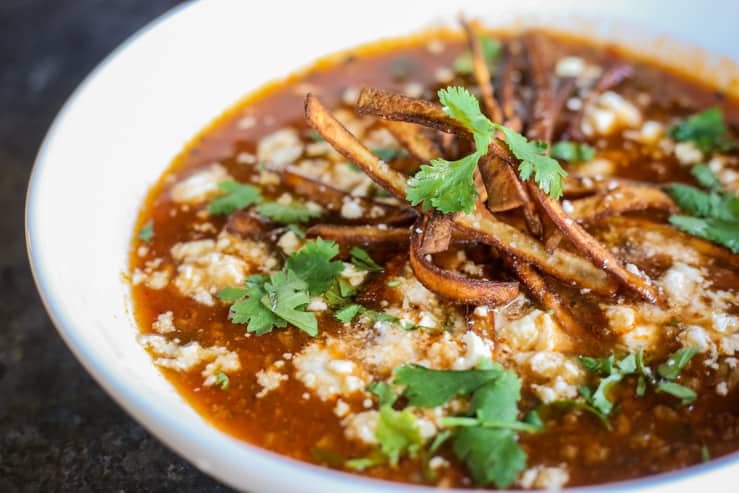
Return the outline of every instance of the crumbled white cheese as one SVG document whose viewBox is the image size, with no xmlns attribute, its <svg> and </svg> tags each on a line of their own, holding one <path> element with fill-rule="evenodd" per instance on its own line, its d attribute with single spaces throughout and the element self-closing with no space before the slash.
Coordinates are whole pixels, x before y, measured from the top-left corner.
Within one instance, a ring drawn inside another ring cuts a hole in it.
<svg viewBox="0 0 739 493">
<path fill-rule="evenodd" d="M 515 320 L 510 321 L 502 317 L 496 317 L 496 332 L 498 340 L 502 341 L 515 351 L 548 350 L 563 350 L 569 348 L 571 344 L 570 337 L 560 329 L 557 323 L 549 313 L 536 309 Z"/>
<path fill-rule="evenodd" d="M 168 311 L 158 315 L 157 319 L 153 322 L 152 327 L 153 330 L 161 334 L 164 334 L 174 332 L 176 329 L 174 325 L 174 317 L 172 311 Z"/>
<path fill-rule="evenodd" d="M 379 422 L 379 412 L 375 410 L 369 410 L 355 414 L 351 414 L 344 419 L 342 423 L 344 427 L 344 431 L 345 435 L 348 439 L 358 441 L 367 445 L 376 445 L 378 441 L 375 434 L 376 429 Z"/>
<path fill-rule="evenodd" d="M 462 337 L 462 341 L 465 346 L 465 351 L 464 355 L 456 359 L 452 369 L 457 370 L 465 370 L 476 367 L 482 358 L 492 358 L 491 352 L 492 342 L 483 338 L 471 331 L 467 331 Z"/>
<path fill-rule="evenodd" d="M 350 406 L 346 402 L 341 399 L 338 399 L 334 408 L 334 414 L 341 418 L 346 416 L 351 410 Z"/>
<path fill-rule="evenodd" d="M 191 175 L 184 180 L 177 183 L 170 189 L 170 195 L 173 201 L 177 203 L 190 204 L 203 202 L 207 200 L 218 193 L 218 183 L 233 179 L 222 165 L 218 163 L 214 163 L 204 170 L 200 171 Z"/>
<path fill-rule="evenodd" d="M 324 311 L 328 309 L 328 306 L 324 300 L 320 297 L 313 297 L 310 301 L 306 308 L 307 311 L 316 312 Z"/>
<path fill-rule="evenodd" d="M 521 476 L 519 483 L 524 489 L 545 489 L 551 491 L 557 491 L 562 489 L 565 484 L 569 481 L 569 473 L 565 465 L 557 467 L 538 466 L 525 470 Z"/>
<path fill-rule="evenodd" d="M 341 274 L 341 278 L 347 281 L 352 287 L 356 287 L 362 284 L 367 276 L 367 271 L 361 271 L 356 268 L 353 263 L 344 262 L 344 268 Z"/>
<path fill-rule="evenodd" d="M 668 295 L 670 303 L 674 305 L 685 305 L 693 301 L 699 289 L 704 285 L 705 281 L 699 270 L 681 262 L 677 262 L 661 276 L 659 281 L 666 295 Z"/>
<path fill-rule="evenodd" d="M 293 163 L 300 157 L 304 150 L 304 146 L 299 137 L 297 131 L 291 128 L 283 128 L 261 139 L 258 144 L 257 149 L 257 158 L 259 162 L 267 163 L 278 166 L 285 166 Z"/>
<path fill-rule="evenodd" d="M 257 382 L 263 388 L 256 395 L 257 398 L 261 398 L 268 394 L 269 392 L 278 388 L 282 383 L 288 379 L 289 376 L 271 367 L 265 370 L 261 370 L 256 373 Z"/>
<path fill-rule="evenodd" d="M 237 353 L 229 351 L 223 346 L 202 347 L 196 340 L 180 346 L 178 339 L 170 340 L 161 335 L 138 336 L 139 343 L 154 353 L 157 358 L 153 361 L 159 366 L 177 371 L 187 372 L 204 363 L 208 363 L 200 374 L 205 378 L 204 385 L 214 385 L 216 378 L 216 373 L 221 372 L 238 371 L 241 367 Z"/>
<path fill-rule="evenodd" d="M 686 142 L 679 142 L 675 144 L 674 151 L 675 155 L 680 163 L 684 165 L 690 165 L 698 163 L 703 160 L 703 154 L 700 149 L 697 148 L 693 142 L 688 141 Z"/>
<path fill-rule="evenodd" d="M 642 116 L 640 110 L 633 104 L 625 99 L 617 93 L 610 91 L 606 91 L 598 97 L 590 104 L 585 107 L 581 129 L 587 136 L 598 135 L 610 135 L 615 131 L 622 128 L 635 128 L 641 125 L 642 121 Z"/>
<path fill-rule="evenodd" d="M 365 388 L 368 382 L 367 377 L 357 366 L 353 361 L 336 359 L 324 345 L 318 342 L 314 342 L 305 348 L 293 358 L 293 364 L 296 369 L 296 376 L 305 386 L 316 394 L 323 400 L 327 400 L 339 395 L 348 396 Z"/>
<path fill-rule="evenodd" d="M 288 231 L 282 234 L 277 242 L 277 246 L 287 255 L 297 252 L 302 246 L 303 242 L 293 231 Z"/>
<path fill-rule="evenodd" d="M 345 196 L 341 210 L 341 217 L 348 219 L 357 219 L 362 217 L 364 213 L 364 209 L 360 204 L 358 199 L 352 199 Z"/>
</svg>

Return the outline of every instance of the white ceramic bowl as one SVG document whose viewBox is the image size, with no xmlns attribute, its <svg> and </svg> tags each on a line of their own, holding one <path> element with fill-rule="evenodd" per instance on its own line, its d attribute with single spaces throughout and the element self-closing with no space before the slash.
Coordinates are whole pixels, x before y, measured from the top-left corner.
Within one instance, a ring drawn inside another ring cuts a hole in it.
<svg viewBox="0 0 739 493">
<path fill-rule="evenodd" d="M 341 2 L 233 2 L 222 0 L 183 5 L 140 31 L 113 53 L 82 83 L 57 117 L 39 152 L 28 192 L 26 227 L 29 254 L 36 281 L 50 316 L 71 350 L 106 391 L 148 430 L 203 471 L 242 491 L 354 492 L 416 491 L 420 488 L 370 480 L 293 461 L 236 440 L 210 426 L 187 405 L 161 375 L 135 340 L 136 329 L 130 314 L 129 289 L 120 276 L 126 268 L 127 250 L 137 208 L 148 189 L 190 137 L 243 95 L 271 79 L 281 77 L 323 55 L 375 39 L 401 35 L 441 22 L 452 22 L 460 9 L 493 25 L 509 24 L 524 15 L 528 22 L 583 29 L 582 18 L 601 19 L 586 24 L 588 30 L 601 37 L 619 39 L 642 51 L 675 57 L 674 43 L 668 51 L 657 35 L 664 33 L 683 42 L 739 61 L 738 1 L 712 1 L 710 7 L 694 0 L 594 2 L 590 0 L 490 2 L 427 0 L 416 2 L 374 0 L 363 4 Z M 739 457 L 734 455 L 672 474 L 608 486 L 610 491 L 738 491 Z M 689 58 L 692 68 L 730 88 L 736 66 L 712 56 L 699 61 L 694 52 Z"/>
</svg>

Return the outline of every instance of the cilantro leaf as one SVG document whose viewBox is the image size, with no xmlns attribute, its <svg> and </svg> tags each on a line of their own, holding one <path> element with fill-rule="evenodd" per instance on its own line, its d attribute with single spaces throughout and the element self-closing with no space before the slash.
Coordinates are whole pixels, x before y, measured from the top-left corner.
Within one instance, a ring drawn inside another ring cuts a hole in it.
<svg viewBox="0 0 739 493">
<path fill-rule="evenodd" d="M 288 257 L 286 264 L 287 269 L 294 272 L 297 276 L 307 283 L 310 295 L 319 295 L 328 290 L 344 269 L 343 262 L 330 260 L 339 254 L 339 246 L 335 242 L 324 240 L 320 237 L 306 243 L 302 248 Z"/>
<path fill-rule="evenodd" d="M 300 239 L 304 239 L 306 235 L 305 230 L 303 229 L 299 226 L 295 224 L 288 224 L 287 227 L 288 231 L 290 231 L 294 234 Z"/>
<path fill-rule="evenodd" d="M 265 202 L 258 206 L 257 211 L 259 214 L 281 224 L 303 223 L 321 216 L 321 212 L 308 208 L 306 205 L 296 202 L 288 204 L 284 204 L 277 202 Z"/>
<path fill-rule="evenodd" d="M 154 231 L 153 230 L 153 221 L 149 220 L 140 230 L 138 234 L 138 237 L 141 241 L 148 242 L 153 238 Z"/>
<path fill-rule="evenodd" d="M 381 160 L 385 162 L 390 162 L 399 157 L 405 154 L 404 150 L 399 148 L 383 147 L 371 149 L 371 152 L 377 156 Z"/>
<path fill-rule="evenodd" d="M 339 278 L 324 294 L 324 298 L 329 307 L 334 309 L 343 307 L 352 300 L 353 297 L 356 293 L 356 289 L 343 279 Z"/>
<path fill-rule="evenodd" d="M 700 113 L 693 115 L 682 122 L 671 127 L 668 132 L 669 136 L 675 140 L 680 142 L 689 141 L 693 142 L 697 148 L 704 152 L 709 153 L 716 150 L 721 151 L 729 151 L 737 147 L 737 143 L 727 135 L 727 131 L 722 112 L 720 108 L 711 108 Z"/>
<path fill-rule="evenodd" d="M 517 404 L 520 399 L 520 393 L 521 383 L 516 374 L 510 371 L 502 371 L 498 377 L 485 383 L 476 390 L 470 402 L 470 411 L 475 413 L 478 419 L 483 422 L 491 421 L 508 422 L 516 421 L 518 413 L 518 408 Z"/>
<path fill-rule="evenodd" d="M 487 370 L 470 370 L 458 371 L 434 370 L 418 365 L 413 364 L 409 365 L 402 365 L 394 370 L 395 377 L 394 384 L 406 386 L 402 395 L 407 398 L 410 405 L 421 407 L 434 407 L 444 404 L 455 396 L 468 395 L 487 382 L 500 377 L 503 371 L 500 366 Z"/>
<path fill-rule="evenodd" d="M 350 259 L 352 264 L 360 270 L 365 271 L 382 271 L 385 269 L 374 261 L 366 250 L 358 247 L 352 247 L 350 251 Z"/>
<path fill-rule="evenodd" d="M 219 372 L 216 374 L 215 381 L 215 385 L 219 386 L 222 390 L 227 390 L 229 386 L 230 382 L 228 375 L 223 372 Z"/>
<path fill-rule="evenodd" d="M 305 307 L 310 301 L 307 283 L 300 278 L 293 271 L 289 270 L 286 273 L 282 271 L 271 274 L 270 281 L 264 284 L 265 295 L 261 299 L 261 303 L 277 316 L 312 336 L 316 336 L 318 332 L 316 314 L 305 311 Z"/>
<path fill-rule="evenodd" d="M 502 125 L 496 125 L 497 129 L 501 131 L 506 137 L 506 143 L 512 153 L 521 161 L 518 168 L 521 179 L 526 180 L 532 177 L 541 190 L 554 199 L 559 199 L 562 195 L 563 191 L 562 178 L 567 176 L 567 172 L 562 168 L 556 160 L 545 154 L 546 145 L 537 141 L 529 141 L 522 135 Z"/>
<path fill-rule="evenodd" d="M 381 407 L 387 405 L 391 407 L 398 397 L 390 385 L 384 382 L 379 381 L 370 383 L 367 387 L 367 390 L 378 398 L 379 404 Z"/>
<path fill-rule="evenodd" d="M 218 215 L 220 214 L 227 215 L 256 203 L 260 202 L 262 198 L 260 189 L 250 185 L 245 185 L 231 180 L 218 183 L 218 188 L 224 193 L 213 199 L 209 204 L 208 209 L 211 214 Z"/>
<path fill-rule="evenodd" d="M 609 358 L 596 358 L 581 356 L 577 357 L 584 368 L 593 373 L 603 375 L 609 375 L 613 368 L 614 358 L 612 354 Z"/>
<path fill-rule="evenodd" d="M 487 152 L 487 145 L 489 145 L 493 137 L 491 133 L 494 129 L 494 125 L 482 112 L 477 98 L 469 92 L 466 88 L 457 86 L 451 86 L 438 91 L 439 100 L 442 105 L 445 113 L 459 122 L 475 136 L 487 137 L 487 144 L 483 146 L 478 146 L 478 152 Z M 479 148 L 484 146 L 484 150 Z"/>
<path fill-rule="evenodd" d="M 473 179 L 475 167 L 480 157 L 477 152 L 455 161 L 448 161 L 442 158 L 432 159 L 429 165 L 422 165 L 419 170 L 408 182 L 407 199 L 414 205 L 422 204 L 423 210 L 428 210 L 432 207 L 444 213 L 463 211 L 470 212 L 474 207 L 474 200 L 478 197 Z"/>
<path fill-rule="evenodd" d="M 409 410 L 396 411 L 388 405 L 380 407 L 380 418 L 375 433 L 375 435 L 379 442 L 381 451 L 387 456 L 389 461 L 392 466 L 396 466 L 401 456 L 405 453 L 415 457 L 423 442 L 415 417 Z"/>
<path fill-rule="evenodd" d="M 662 364 L 657 369 L 657 371 L 660 376 L 668 380 L 675 380 L 682 370 L 698 352 L 698 348 L 694 347 L 689 347 L 687 348 L 681 348 L 674 353 Z"/>
<path fill-rule="evenodd" d="M 701 187 L 712 189 L 720 188 L 721 184 L 719 180 L 707 165 L 703 164 L 696 164 L 691 169 L 691 173 L 696 179 Z"/>
<path fill-rule="evenodd" d="M 268 307 L 262 304 L 261 300 L 266 294 L 264 286 L 254 285 L 249 287 L 246 293 L 246 298 L 236 302 L 231 307 L 229 313 L 232 322 L 240 324 L 247 324 L 247 332 L 262 335 L 271 331 L 273 327 L 282 328 L 287 327 L 287 322 L 279 317 Z"/>
<path fill-rule="evenodd" d="M 553 158 L 566 161 L 572 163 L 576 163 L 590 161 L 595 157 L 595 149 L 587 144 L 570 141 L 559 141 L 551 147 L 550 154 Z"/>
<path fill-rule="evenodd" d="M 237 287 L 225 287 L 220 290 L 216 293 L 216 297 L 220 300 L 226 302 L 235 302 L 246 296 L 249 292 L 249 288 Z"/>
<path fill-rule="evenodd" d="M 351 322 L 361 309 L 361 305 L 356 304 L 352 304 L 344 307 L 338 310 L 334 315 L 338 320 L 344 323 Z"/>
<path fill-rule="evenodd" d="M 710 218 L 701 218 L 679 215 L 674 215 L 669 218 L 669 222 L 679 229 L 689 234 L 711 241 L 718 243 L 728 248 L 734 253 L 739 253 L 739 221 L 732 221 Z"/>
<path fill-rule="evenodd" d="M 599 358 L 579 357 L 580 363 L 587 369 L 597 375 L 603 376 L 594 391 L 587 387 L 582 387 L 578 388 L 579 393 L 585 398 L 586 402 L 600 413 L 606 416 L 610 414 L 614 406 L 613 402 L 609 399 L 608 394 L 612 386 L 623 380 L 623 378 L 637 371 L 637 357 L 633 354 L 629 354 L 618 360 L 616 360 L 613 355 L 606 359 Z"/>
<path fill-rule="evenodd" d="M 657 391 L 669 394 L 681 400 L 681 405 L 686 405 L 695 401 L 698 395 L 691 389 L 682 385 L 669 381 L 663 381 L 658 384 L 656 388 Z"/>
<path fill-rule="evenodd" d="M 497 488 L 506 488 L 514 482 L 519 472 L 525 468 L 527 456 L 518 444 L 515 433 L 507 429 L 475 427 L 460 428 L 454 436 L 453 450 L 458 459 L 465 462 L 475 483 L 479 485 L 495 484 Z"/>
</svg>

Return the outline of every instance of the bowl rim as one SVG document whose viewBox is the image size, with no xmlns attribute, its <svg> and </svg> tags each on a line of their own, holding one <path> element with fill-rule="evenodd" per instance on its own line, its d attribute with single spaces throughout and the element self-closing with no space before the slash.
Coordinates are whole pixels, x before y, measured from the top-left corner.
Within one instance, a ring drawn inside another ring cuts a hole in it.
<svg viewBox="0 0 739 493">
<path fill-rule="evenodd" d="M 50 288 L 45 278 L 45 267 L 38 252 L 41 246 L 35 238 L 40 227 L 35 220 L 38 184 L 46 168 L 49 150 L 64 126 L 67 116 L 90 86 L 119 56 L 141 40 L 146 34 L 197 6 L 198 2 L 188 1 L 168 10 L 136 30 L 94 66 L 70 94 L 58 111 L 43 138 L 35 157 L 26 191 L 24 217 L 26 251 L 34 283 L 46 312 L 58 333 L 75 357 L 103 390 L 131 417 L 168 448 L 204 473 L 236 489 L 241 489 L 240 484 L 201 461 L 187 451 L 202 444 L 198 437 L 174 425 L 171 417 L 146 404 L 149 397 L 140 391 L 123 376 L 115 372 L 78 337 L 78 329 L 66 318 L 62 308 L 63 302 L 59 293 Z M 300 472 L 305 478 L 326 482 L 326 486 L 357 488 L 362 491 L 424 492 L 438 490 L 433 486 L 408 484 L 372 478 L 300 461 L 234 438 L 208 424 L 215 438 L 219 433 L 229 440 L 238 442 L 241 453 L 254 458 L 262 457 L 265 463 L 280 470 Z M 564 490 L 574 492 L 639 490 L 656 487 L 676 486 L 681 481 L 731 466 L 739 466 L 739 450 L 704 463 L 693 465 L 681 469 L 624 481 L 587 486 L 569 487 Z M 451 493 L 472 491 L 468 489 L 449 489 Z M 190 446 L 183 450 L 180 441 Z M 172 438 L 179 433 L 183 440 Z M 193 135 L 200 130 L 195 128 Z"/>
</svg>

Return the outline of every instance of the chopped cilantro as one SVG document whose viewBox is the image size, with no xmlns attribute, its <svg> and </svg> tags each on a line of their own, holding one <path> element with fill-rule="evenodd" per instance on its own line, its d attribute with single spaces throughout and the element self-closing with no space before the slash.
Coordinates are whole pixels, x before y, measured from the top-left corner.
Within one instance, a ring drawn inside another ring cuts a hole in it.
<svg viewBox="0 0 739 493">
<path fill-rule="evenodd" d="M 148 242 L 152 239 L 154 234 L 153 227 L 153 221 L 149 220 L 140 230 L 138 234 L 138 237 L 141 241 Z"/>
<path fill-rule="evenodd" d="M 703 444 L 700 451 L 701 453 L 701 461 L 706 462 L 710 461 L 711 457 L 710 451 L 708 447 L 704 444 Z"/>
<path fill-rule="evenodd" d="M 681 348 L 674 353 L 662 364 L 657 369 L 657 373 L 662 377 L 668 380 L 675 380 L 681 371 L 698 352 L 698 348 L 695 347 Z"/>
<path fill-rule="evenodd" d="M 345 459 L 341 455 L 334 451 L 329 449 L 314 447 L 310 449 L 311 455 L 315 460 L 319 462 L 327 465 L 331 467 L 341 467 L 345 463 Z"/>
<path fill-rule="evenodd" d="M 395 392 L 390 385 L 384 382 L 379 381 L 370 383 L 367 387 L 367 391 L 371 393 L 377 397 L 380 406 L 384 406 L 387 405 L 392 406 L 396 400 L 397 396 Z"/>
<path fill-rule="evenodd" d="M 340 308 L 348 304 L 356 293 L 356 289 L 343 279 L 338 279 L 331 287 L 331 288 L 324 293 L 324 298 L 327 304 L 333 309 Z"/>
<path fill-rule="evenodd" d="M 352 321 L 362 308 L 361 305 L 356 304 L 352 304 L 344 307 L 335 312 L 335 316 L 338 320 L 344 323 L 347 323 Z"/>
<path fill-rule="evenodd" d="M 557 409 L 567 411 L 574 409 L 586 412 L 596 417 L 603 425 L 606 429 L 610 431 L 612 427 L 606 415 L 586 402 L 573 399 L 564 399 L 560 400 L 557 400 L 544 404 L 543 407 Z"/>
<path fill-rule="evenodd" d="M 305 312 L 305 306 L 311 301 L 308 292 L 308 284 L 289 269 L 286 273 L 282 271 L 271 274 L 269 282 L 265 283 L 264 288 L 267 294 L 261 301 L 263 305 L 267 307 L 276 315 L 312 336 L 317 335 L 318 331 L 315 313 Z"/>
<path fill-rule="evenodd" d="M 383 267 L 375 262 L 366 250 L 358 247 L 352 247 L 350 251 L 350 259 L 352 264 L 360 270 L 365 271 L 384 271 Z"/>
<path fill-rule="evenodd" d="M 258 206 L 257 211 L 259 214 L 281 224 L 303 223 L 315 218 L 320 217 L 321 213 L 308 207 L 305 205 L 297 202 L 293 202 L 288 204 L 282 204 L 278 202 L 265 202 Z"/>
<path fill-rule="evenodd" d="M 372 153 L 376 155 L 379 159 L 385 162 L 390 162 L 406 153 L 403 149 L 386 147 L 380 148 L 375 148 L 371 149 Z"/>
<path fill-rule="evenodd" d="M 667 190 L 678 206 L 691 215 L 674 215 L 669 218 L 669 222 L 679 229 L 689 234 L 723 245 L 735 253 L 739 253 L 739 197 L 732 193 L 722 191 L 718 182 L 707 167 L 702 168 L 697 166 L 692 171 L 701 185 L 711 189 L 707 192 L 685 184 L 672 184 Z"/>
<path fill-rule="evenodd" d="M 286 262 L 286 267 L 307 283 L 310 295 L 318 295 L 324 293 L 331 287 L 344 269 L 344 264 L 339 261 L 331 261 L 339 252 L 339 246 L 335 242 L 324 240 L 319 237 L 312 241 L 308 241 L 301 249 L 289 256 Z"/>
<path fill-rule="evenodd" d="M 380 417 L 375 434 L 380 444 L 381 451 L 387 456 L 389 461 L 392 466 L 396 466 L 400 458 L 404 453 L 408 453 L 411 457 L 415 456 L 420 449 L 423 442 L 417 422 L 416 418 L 409 410 L 397 411 L 388 405 L 385 405 L 380 408 Z"/>
<path fill-rule="evenodd" d="M 680 142 L 689 141 L 694 143 L 698 149 L 706 153 L 717 151 L 729 151 L 736 148 L 737 143 L 728 135 L 722 112 L 720 108 L 711 108 L 700 113 L 693 115 L 685 120 L 673 126 L 669 130 L 669 136 L 675 140 Z"/>
<path fill-rule="evenodd" d="M 559 141 L 551 147 L 550 154 L 553 158 L 566 161 L 572 163 L 576 163 L 590 161 L 595 157 L 595 149 L 587 144 L 570 141 Z"/>
<path fill-rule="evenodd" d="M 388 281 L 386 284 L 387 287 L 396 287 L 398 286 L 403 282 L 399 279 L 395 279 Z"/>
<path fill-rule="evenodd" d="M 478 100 L 466 89 L 461 87 L 449 87 L 438 91 L 439 99 L 448 115 L 459 122 L 472 133 L 475 144 L 475 152 L 452 162 L 441 158 L 433 159 L 429 165 L 422 165 L 420 170 L 409 181 L 407 199 L 414 205 L 422 204 L 424 209 L 434 208 L 445 213 L 463 211 L 470 212 L 473 208 L 477 195 L 473 178 L 475 168 L 479 160 L 488 150 L 497 129 L 504 134 L 509 150 L 521 161 L 518 168 L 522 179 L 532 178 L 543 191 L 556 199 L 562 195 L 562 177 L 567 175 L 556 160 L 545 154 L 546 146 L 540 142 L 528 141 L 525 137 L 511 129 L 492 122 L 481 112 Z"/>
<path fill-rule="evenodd" d="M 360 312 L 367 317 L 371 322 L 387 322 L 396 324 L 400 323 L 400 319 L 392 315 L 382 312 L 365 308 L 363 307 Z"/>
<path fill-rule="evenodd" d="M 483 57 L 490 71 L 494 71 L 495 65 L 502 53 L 502 45 L 498 40 L 483 34 L 480 38 Z M 453 65 L 454 71 L 460 74 L 471 74 L 473 70 L 472 54 L 468 51 L 465 51 L 454 60 Z"/>
<path fill-rule="evenodd" d="M 216 215 L 227 215 L 256 203 L 260 202 L 262 198 L 260 189 L 251 185 L 246 185 L 230 180 L 218 183 L 218 187 L 223 193 L 211 201 L 208 207 L 210 213 Z"/>
<path fill-rule="evenodd" d="M 219 386 L 222 390 L 227 390 L 230 382 L 228 375 L 222 372 L 218 372 L 216 375 L 215 380 L 215 385 Z"/>
<path fill-rule="evenodd" d="M 563 191 L 562 178 L 567 176 L 567 172 L 562 168 L 556 160 L 545 154 L 546 145 L 537 141 L 528 141 L 525 137 L 511 129 L 500 125 L 495 126 L 506 136 L 506 143 L 513 154 L 521 161 L 518 168 L 521 179 L 526 180 L 532 177 L 541 190 L 554 199 L 559 199 L 562 195 Z"/>
<path fill-rule="evenodd" d="M 696 400 L 697 394 L 693 390 L 689 388 L 671 381 L 663 381 L 657 384 L 656 389 L 657 391 L 669 394 L 681 400 L 681 405 L 686 405 Z"/>
<path fill-rule="evenodd" d="M 578 390 L 580 394 L 586 401 L 591 406 L 600 413 L 607 417 L 612 411 L 614 404 L 609 398 L 608 394 L 612 386 L 623 380 L 627 376 L 636 373 L 637 369 L 636 355 L 629 354 L 620 359 L 616 359 L 612 356 L 606 359 L 596 358 L 580 357 L 579 359 L 583 367 L 595 374 L 602 377 L 599 383 L 594 391 L 588 387 L 580 387 Z"/>
<path fill-rule="evenodd" d="M 233 303 L 246 296 L 249 292 L 249 288 L 239 287 L 225 287 L 220 290 L 216 293 L 216 297 L 221 301 Z"/>
<path fill-rule="evenodd" d="M 375 456 L 369 456 L 371 457 L 353 459 L 346 461 L 345 466 L 349 469 L 357 471 L 364 471 L 365 469 L 383 464 L 386 460 L 386 458 L 378 454 Z"/>
<path fill-rule="evenodd" d="M 691 173 L 695 178 L 701 187 L 709 189 L 714 189 L 722 187 L 720 181 L 707 165 L 703 164 L 696 164 L 691 169 Z"/>
<path fill-rule="evenodd" d="M 413 364 L 409 365 L 402 365 L 394 370 L 395 377 L 394 384 L 406 386 L 402 395 L 407 398 L 410 405 L 421 407 L 435 407 L 445 403 L 455 396 L 463 396 L 469 394 L 487 382 L 500 377 L 503 371 L 501 367 L 485 370 L 470 370 L 460 371 L 432 370 L 422 366 Z"/>
</svg>

